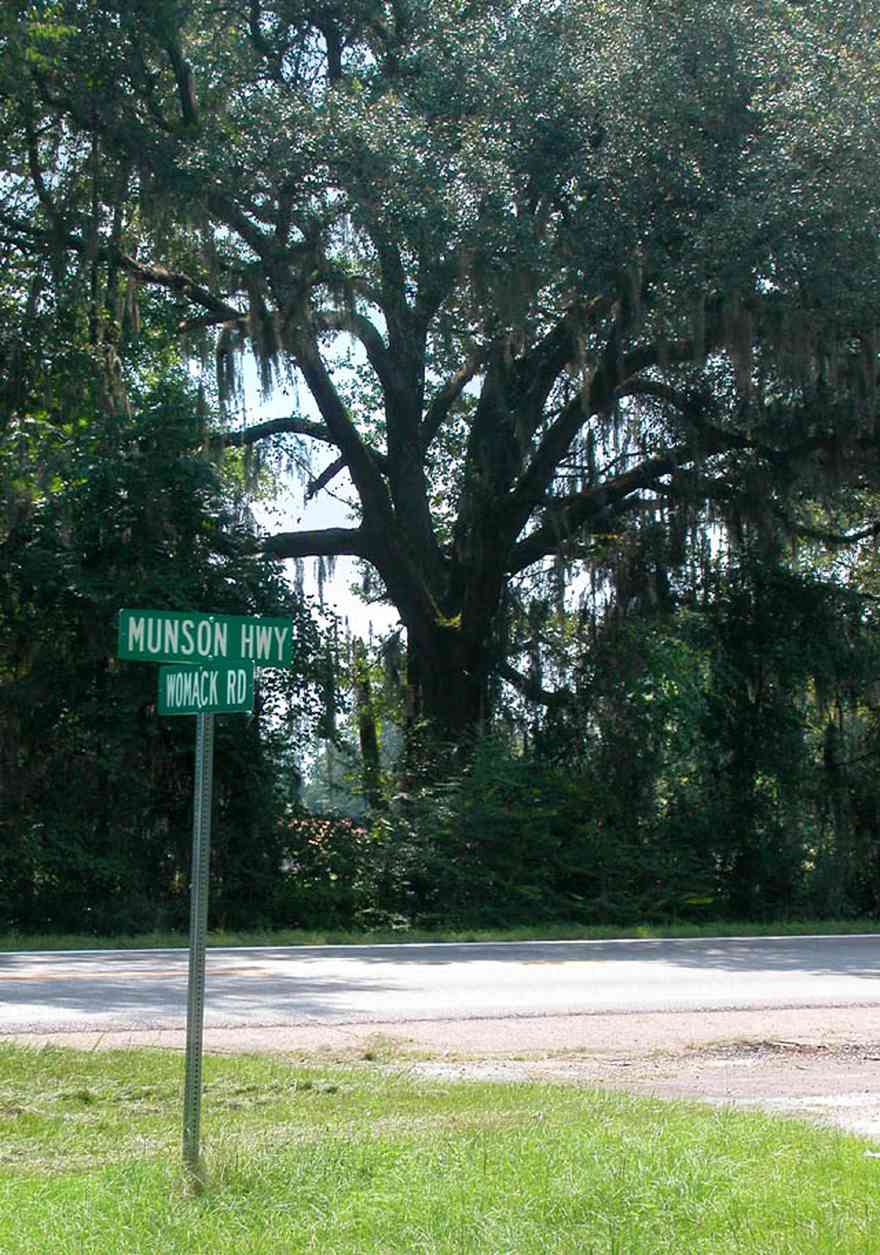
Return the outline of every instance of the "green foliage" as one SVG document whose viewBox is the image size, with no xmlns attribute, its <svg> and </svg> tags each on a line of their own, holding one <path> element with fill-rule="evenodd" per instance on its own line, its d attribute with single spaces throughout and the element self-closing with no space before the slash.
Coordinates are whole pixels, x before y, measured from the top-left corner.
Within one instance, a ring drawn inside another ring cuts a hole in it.
<svg viewBox="0 0 880 1255">
<path fill-rule="evenodd" d="M 847 916 L 880 911 L 876 716 L 873 696 L 878 663 L 872 601 L 755 550 L 742 553 L 717 573 L 689 607 L 668 614 L 607 620 L 600 636 L 583 643 L 575 685 L 581 697 L 532 726 L 527 747 L 494 735 L 446 751 L 428 740 L 422 748 L 422 773 L 409 753 L 410 782 L 384 812 L 363 821 L 357 848 L 330 838 L 346 888 L 334 898 L 350 921 L 488 926 L 561 921 L 617 924 L 726 918 L 777 919 L 809 913 Z"/>
<path fill-rule="evenodd" d="M 700 884 L 700 860 L 696 850 L 666 846 L 660 831 L 633 831 L 615 823 L 613 795 L 589 769 L 577 772 L 512 752 L 503 742 L 489 738 L 479 741 L 440 782 L 416 785 L 367 822 L 323 819 L 302 822 L 301 831 L 317 833 L 291 857 L 286 893 L 292 912 L 286 922 L 305 926 L 428 927 L 440 925 L 492 927 L 555 921 L 625 924 L 646 920 L 697 918 L 706 912 L 692 903 Z"/>
<path fill-rule="evenodd" d="M 313 489 L 346 471 L 355 496 L 352 527 L 281 531 L 261 544 L 276 559 L 352 554 L 368 565 L 405 625 L 407 655 L 395 701 L 407 735 L 396 802 L 379 746 L 384 715 L 369 659 L 352 666 L 369 841 L 341 827 L 317 847 L 290 837 L 310 893 L 272 888 L 288 838 L 290 756 L 278 743 L 291 691 L 264 680 L 259 715 L 238 744 L 220 744 L 222 820 L 268 852 L 247 871 L 248 839 L 217 848 L 217 911 L 231 919 L 251 887 L 269 911 L 306 913 L 310 897 L 354 920 L 370 910 L 396 917 L 634 918 L 703 908 L 774 914 L 813 900 L 835 910 L 874 909 L 877 875 L 870 765 L 876 740 L 865 609 L 783 569 L 781 539 L 821 536 L 851 489 L 849 527 L 872 515 L 877 478 L 878 70 L 874 16 L 856 0 L 809 5 L 745 0 L 559 0 L 340 4 L 257 0 L 247 6 L 63 0 L 13 5 L 0 19 L 0 401 L 5 510 L 3 608 L 11 627 L 0 663 L 11 777 L 10 904 L 61 891 L 67 865 L 94 911 L 138 850 L 165 888 L 141 877 L 148 898 L 181 910 L 179 835 L 188 762 L 177 733 L 156 732 L 143 680 L 112 664 L 111 612 L 128 599 L 246 609 L 290 604 L 276 569 L 263 567 L 236 491 L 254 445 L 313 476 L 307 445 L 330 455 Z M 228 416 L 249 344 L 265 394 L 280 382 L 310 394 L 312 408 L 223 434 L 205 419 L 209 401 Z M 145 727 L 121 759 L 116 752 L 126 701 L 141 709 Z M 327 680 L 328 658 L 315 641 L 301 651 L 316 685 Z M 53 812 L 49 782 L 70 777 L 82 787 Z M 166 799 L 142 840 L 148 780 Z M 189 355 L 203 364 L 195 398 L 179 370 Z M 136 767 L 140 789 L 122 790 L 120 761 Z M 78 834 L 62 855 L 61 811 Z M 43 721 L 53 731 L 44 755 L 35 754 Z M 435 761 L 418 763 L 423 728 Z"/>
<path fill-rule="evenodd" d="M 34 412 L 39 392 L 58 393 L 40 364 L 44 347 L 73 327 L 89 345 L 95 398 L 124 410 L 144 354 L 185 333 L 189 351 L 217 361 L 218 405 L 235 400 L 241 350 L 251 346 L 264 393 L 279 383 L 310 395 L 313 406 L 227 437 L 229 447 L 277 441 L 278 461 L 309 468 L 308 446 L 329 454 L 314 488 L 347 471 L 353 489 L 354 527 L 281 531 L 265 545 L 277 557 L 355 555 L 370 565 L 406 627 L 411 715 L 453 741 L 499 713 L 500 675 L 518 656 L 505 650 L 504 610 L 515 582 L 553 567 L 560 579 L 596 579 L 626 563 L 652 528 L 665 538 L 669 571 L 679 533 L 787 514 L 794 530 L 814 511 L 797 486 L 876 477 L 878 178 L 873 154 L 880 96 L 872 14 L 853 0 L 814 5 L 708 0 L 698 6 L 656 0 L 500 0 L 338 4 L 258 0 L 246 5 L 57 2 L 14 6 L 2 25 L 1 255 L 12 277 L 2 305 L 22 335 L 0 333 L 17 408 Z"/>
<path fill-rule="evenodd" d="M 151 1250 L 276 1255 L 304 1251 L 387 1252 L 566 1255 L 574 1251 L 634 1255 L 802 1255 L 865 1255 L 880 1243 L 875 1162 L 863 1141 L 790 1119 L 593 1091 L 575 1085 L 460 1083 L 420 1078 L 415 1069 L 388 1066 L 292 1067 L 288 1059 L 206 1057 L 203 1132 L 207 1189 L 196 1199 L 182 1189 L 178 1163 L 180 1059 L 171 1051 L 33 1051 L 7 1046 L 1 1053 L 4 1144 L 0 1174 L 0 1246 L 11 1255 L 30 1255 L 41 1246 L 63 1255 L 96 1248 L 109 1255 Z"/>
<path fill-rule="evenodd" d="M 8 524 L 0 536 L 0 615 L 3 625 L 0 659 L 0 722 L 3 763 L 0 797 L 0 916 L 12 927 L 116 931 L 182 926 L 187 916 L 194 733 L 192 720 L 159 720 L 155 714 L 157 673 L 154 667 L 116 661 L 116 612 L 127 605 L 292 615 L 296 626 L 296 666 L 290 673 L 262 674 L 255 716 L 218 719 L 215 760 L 216 800 L 211 913 L 218 923 L 258 922 L 275 886 L 282 850 L 279 819 L 295 789 L 285 742 L 296 729 L 312 733 L 322 713 L 323 649 L 313 618 L 277 572 L 256 556 L 253 528 L 233 493 L 199 449 L 203 437 L 189 388 L 169 377 L 147 400 L 138 420 L 115 416 L 55 425 L 36 419 L 11 423 L 0 450 L 13 496 Z"/>
<path fill-rule="evenodd" d="M 288 927 L 313 928 L 344 928 L 362 925 L 374 904 L 375 874 L 371 834 L 366 827 L 349 817 L 315 816 L 300 813 L 289 817 L 284 824 L 283 841 L 283 861 L 277 871 L 272 902 L 274 922 Z"/>
</svg>

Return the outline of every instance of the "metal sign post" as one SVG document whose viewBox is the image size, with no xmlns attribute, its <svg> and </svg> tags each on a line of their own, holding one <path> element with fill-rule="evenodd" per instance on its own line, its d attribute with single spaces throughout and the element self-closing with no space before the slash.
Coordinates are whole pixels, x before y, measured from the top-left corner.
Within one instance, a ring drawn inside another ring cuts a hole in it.
<svg viewBox="0 0 880 1255">
<path fill-rule="evenodd" d="M 202 1083 L 202 1048 L 205 993 L 205 972 L 213 769 L 214 720 L 213 714 L 197 714 L 196 719 L 196 757 L 195 766 L 190 935 L 183 1126 L 183 1160 L 193 1188 L 199 1190 L 204 1185 L 200 1167 L 199 1139 Z"/>
</svg>

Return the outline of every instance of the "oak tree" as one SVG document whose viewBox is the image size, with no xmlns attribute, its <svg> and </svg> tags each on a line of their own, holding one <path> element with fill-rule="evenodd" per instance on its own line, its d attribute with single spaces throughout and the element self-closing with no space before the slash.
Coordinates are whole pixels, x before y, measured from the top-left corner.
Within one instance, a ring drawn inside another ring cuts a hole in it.
<svg viewBox="0 0 880 1255">
<path fill-rule="evenodd" d="M 605 572 L 651 522 L 670 542 L 652 577 L 659 583 L 694 526 L 768 514 L 790 531 L 818 521 L 801 513 L 797 487 L 830 473 L 869 477 L 876 454 L 878 243 L 878 65 L 873 14 L 860 0 L 700 0 L 139 0 L 38 0 L 8 5 L 2 32 L 3 181 L 0 185 L 0 234 L 6 256 L 28 260 L 48 285 L 64 273 L 90 285 L 96 330 L 110 305 L 126 306 L 132 329 L 139 299 L 159 293 L 182 336 L 217 353 L 221 406 L 245 349 L 254 352 L 266 387 L 292 377 L 311 400 L 293 414 L 221 432 L 225 445 L 316 449 L 310 493 L 348 473 L 357 505 L 352 526 L 281 530 L 263 543 L 273 558 L 355 555 L 374 571 L 405 625 L 411 711 L 453 738 L 489 716 L 499 676 L 540 699 L 540 685 L 516 668 L 501 629 L 511 590 L 537 572 Z M 95 335 L 110 371 L 119 346 Z"/>
</svg>

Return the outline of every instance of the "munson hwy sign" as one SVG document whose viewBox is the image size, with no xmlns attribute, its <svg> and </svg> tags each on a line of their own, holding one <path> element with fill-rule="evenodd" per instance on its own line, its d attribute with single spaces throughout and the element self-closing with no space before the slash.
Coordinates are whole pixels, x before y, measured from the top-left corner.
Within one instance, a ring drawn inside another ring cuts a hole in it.
<svg viewBox="0 0 880 1255">
<path fill-rule="evenodd" d="M 256 617 L 153 610 L 124 609 L 119 612 L 117 657 L 125 659 L 170 663 L 236 662 L 252 660 L 257 666 L 274 667 L 291 665 L 293 654 L 292 623 L 289 618 Z"/>
</svg>

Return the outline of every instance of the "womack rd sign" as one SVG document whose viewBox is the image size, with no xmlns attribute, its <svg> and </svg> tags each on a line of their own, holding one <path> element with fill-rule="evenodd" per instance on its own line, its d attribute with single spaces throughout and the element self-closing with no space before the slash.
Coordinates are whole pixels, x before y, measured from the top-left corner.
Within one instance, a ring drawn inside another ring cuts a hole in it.
<svg viewBox="0 0 880 1255">
<path fill-rule="evenodd" d="M 293 656 L 292 621 L 286 618 L 255 617 L 152 610 L 123 610 L 119 613 L 117 657 L 134 660 L 172 663 L 229 662 L 253 661 L 258 666 L 273 667 L 290 665 Z"/>
<path fill-rule="evenodd" d="M 158 713 L 163 716 L 174 715 L 237 713 L 249 713 L 253 709 L 254 691 L 254 662 L 247 661 L 235 664 L 219 663 L 161 667 L 159 673 L 159 690 Z"/>
</svg>

